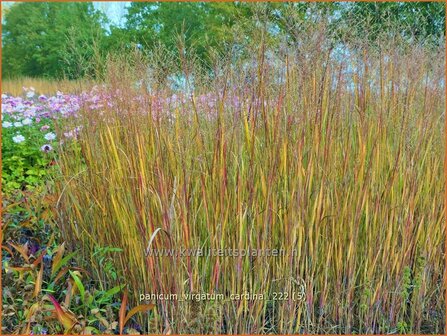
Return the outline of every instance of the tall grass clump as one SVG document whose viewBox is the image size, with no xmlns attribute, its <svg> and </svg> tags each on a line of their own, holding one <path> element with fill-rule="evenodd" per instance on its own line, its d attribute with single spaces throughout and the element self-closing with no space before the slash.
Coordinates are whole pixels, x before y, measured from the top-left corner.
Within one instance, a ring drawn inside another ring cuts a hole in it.
<svg viewBox="0 0 447 336">
<path fill-rule="evenodd" d="M 76 142 L 61 144 L 58 211 L 60 230 L 72 249 L 91 261 L 93 268 L 102 270 L 94 256 L 95 249 L 106 246 L 123 249 L 111 257 L 120 276 L 117 281 L 101 270 L 97 280 L 124 282 L 138 304 L 141 293 L 182 294 L 222 293 L 225 299 L 193 300 L 154 300 L 158 309 L 143 319 L 145 332 L 213 333 L 443 333 L 445 321 L 444 196 L 444 47 L 429 49 L 421 45 L 349 48 L 327 43 L 323 35 L 315 34 L 296 46 L 270 49 L 262 39 L 250 58 L 241 62 L 217 57 L 213 71 L 198 72 L 194 58 L 186 53 L 171 65 L 180 69 L 179 89 L 170 84 L 150 85 L 145 81 L 154 78 L 149 59 L 140 56 L 109 59 L 104 91 L 109 102 L 97 110 L 85 105 L 75 125 L 84 127 Z M 145 254 L 149 250 L 210 249 L 280 251 L 279 255 L 222 256 L 212 255 L 157 256 Z M 306 287 L 303 300 L 293 300 L 291 296 Z M 231 295 L 244 293 L 264 295 L 234 299 Z"/>
</svg>

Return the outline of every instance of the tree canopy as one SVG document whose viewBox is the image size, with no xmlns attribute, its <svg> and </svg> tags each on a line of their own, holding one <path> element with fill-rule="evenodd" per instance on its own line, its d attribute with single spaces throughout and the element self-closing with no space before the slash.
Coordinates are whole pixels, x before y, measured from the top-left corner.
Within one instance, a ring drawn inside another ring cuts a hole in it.
<svg viewBox="0 0 447 336">
<path fill-rule="evenodd" d="M 82 60 L 78 59 L 78 65 L 74 65 L 74 58 L 90 59 L 92 55 L 91 48 L 84 48 L 92 45 L 95 40 L 105 36 L 103 25 L 105 17 L 93 8 L 92 3 L 64 3 L 38 2 L 30 3 L 15 3 L 5 14 L 3 26 L 2 47 L 2 77 L 27 76 L 38 77 L 42 76 L 49 77 L 60 77 L 64 75 L 71 77 L 79 77 L 85 74 L 83 69 L 79 69 Z M 82 53 L 78 52 L 83 48 Z"/>
<path fill-rule="evenodd" d="M 261 28 L 266 28 L 272 42 L 280 36 L 293 43 L 307 24 L 315 24 L 324 16 L 335 37 L 342 42 L 347 38 L 363 39 L 375 43 L 387 35 L 397 34 L 404 40 L 425 40 L 434 43 L 445 35 L 445 4 L 438 2 L 377 3 L 356 2 L 352 3 L 311 3 L 297 2 L 291 3 L 201 2 L 132 2 L 128 8 L 124 25 L 119 27 L 110 23 L 105 15 L 95 9 L 92 3 L 66 3 L 35 2 L 31 3 L 16 3 L 4 13 L 3 28 L 2 76 L 62 77 L 75 78 L 81 77 L 94 71 L 89 64 L 110 52 L 136 46 L 147 51 L 161 44 L 166 50 L 179 53 L 179 37 L 186 47 L 194 49 L 199 58 L 207 62 L 211 52 L 223 52 L 236 41 L 244 41 Z"/>
</svg>

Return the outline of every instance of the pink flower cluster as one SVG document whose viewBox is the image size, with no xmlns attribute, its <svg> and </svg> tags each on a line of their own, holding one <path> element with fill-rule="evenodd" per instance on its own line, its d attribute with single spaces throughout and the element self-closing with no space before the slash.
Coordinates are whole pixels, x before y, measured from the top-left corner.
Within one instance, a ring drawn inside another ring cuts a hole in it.
<svg viewBox="0 0 447 336">
<path fill-rule="evenodd" d="M 21 120 L 32 117 L 33 121 L 39 122 L 43 118 L 55 118 L 70 116 L 75 116 L 81 105 L 81 101 L 79 97 L 75 95 L 69 95 L 58 92 L 56 95 L 48 97 L 44 95 L 39 96 L 32 94 L 35 91 L 31 89 L 27 89 L 25 97 L 17 96 L 11 96 L 6 94 L 2 94 L 2 116 L 8 116 L 14 120 Z"/>
<path fill-rule="evenodd" d="M 205 93 L 193 96 L 179 93 L 138 94 L 129 97 L 118 89 L 113 90 L 104 86 L 94 86 L 91 90 L 78 95 L 72 94 L 65 94 L 58 91 L 55 95 L 49 96 L 36 94 L 33 88 L 24 88 L 25 91 L 23 97 L 19 97 L 2 94 L 2 111 L 3 127 L 14 127 L 20 124 L 29 124 L 47 119 L 77 118 L 81 112 L 97 111 L 101 116 L 106 109 L 113 110 L 118 113 L 152 113 L 154 118 L 165 118 L 169 121 L 174 120 L 177 114 L 191 118 L 196 112 L 205 118 L 211 120 L 216 118 L 221 107 L 229 114 L 237 117 L 242 113 L 252 113 L 260 110 L 261 106 L 260 102 L 251 98 L 250 92 L 229 92 L 225 94 Z M 63 135 L 67 138 L 76 138 L 81 131 L 80 127 L 63 130 Z M 41 130 L 46 131 L 50 128 L 45 125 Z M 273 106 L 272 102 L 264 102 L 265 105 Z"/>
</svg>

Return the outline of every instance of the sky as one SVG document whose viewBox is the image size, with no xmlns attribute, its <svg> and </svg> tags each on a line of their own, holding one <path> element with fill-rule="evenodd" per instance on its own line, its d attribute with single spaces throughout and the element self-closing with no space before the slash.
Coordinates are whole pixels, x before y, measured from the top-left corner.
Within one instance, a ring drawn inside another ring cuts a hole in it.
<svg viewBox="0 0 447 336">
<path fill-rule="evenodd" d="M 112 24 L 117 25 L 122 25 L 124 22 L 124 16 L 126 13 L 126 6 L 130 5 L 131 1 L 121 1 L 117 2 L 107 1 L 99 1 L 97 2 L 93 2 L 95 8 L 105 13 L 110 20 Z"/>
</svg>

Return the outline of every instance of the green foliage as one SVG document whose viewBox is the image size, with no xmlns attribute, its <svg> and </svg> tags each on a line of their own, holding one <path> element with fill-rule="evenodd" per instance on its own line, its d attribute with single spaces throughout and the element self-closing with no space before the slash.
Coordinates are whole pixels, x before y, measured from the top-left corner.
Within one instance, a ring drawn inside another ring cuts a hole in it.
<svg viewBox="0 0 447 336">
<path fill-rule="evenodd" d="M 434 2 L 390 3 L 364 3 L 360 2 L 348 3 L 307 3 L 303 2 L 271 3 L 210 3 L 198 2 L 194 3 L 164 2 L 149 3 L 133 2 L 130 7 L 126 16 L 125 28 L 114 30 L 110 37 L 122 40 L 123 34 L 128 37 L 127 41 L 139 44 L 150 49 L 159 42 L 173 52 L 178 49 L 178 35 L 185 39 L 187 47 L 194 47 L 200 57 L 207 60 L 212 49 L 222 52 L 232 42 L 248 39 L 262 26 L 266 27 L 271 39 L 275 41 L 284 36 L 291 43 L 296 43 L 309 26 L 325 23 L 335 39 L 333 41 L 346 42 L 352 39 L 377 43 L 385 36 L 398 36 L 403 40 L 427 40 L 437 42 L 445 33 L 445 13 L 443 4 Z"/>
<path fill-rule="evenodd" d="M 406 42 L 415 40 L 436 44 L 445 33 L 445 15 L 444 4 L 440 2 L 408 2 L 367 3 L 362 2 L 344 3 L 339 2 L 323 3 L 290 2 L 282 3 L 261 3 L 227 2 L 223 3 L 203 2 L 132 2 L 128 8 L 123 27 L 111 25 L 104 15 L 93 7 L 92 3 L 16 3 L 5 12 L 3 28 L 3 77 L 36 76 L 77 78 L 87 75 L 97 76 L 108 53 L 121 53 L 123 49 L 130 50 L 137 46 L 149 52 L 160 46 L 179 57 L 183 48 L 194 50 L 200 60 L 207 66 L 215 53 L 223 53 L 240 49 L 246 53 L 248 49 L 246 45 L 264 27 L 272 44 L 284 40 L 294 45 L 309 27 L 324 23 L 336 42 L 365 41 L 378 44 L 385 38 L 397 39 Z"/>
<path fill-rule="evenodd" d="M 31 191 L 18 191 L 3 200 L 3 229 L 2 282 L 3 290 L 2 303 L 4 308 L 2 318 L 4 329 L 15 333 L 30 334 L 62 334 L 65 326 L 60 321 L 66 322 L 70 326 L 74 323 L 71 333 L 113 334 L 118 328 L 118 311 L 124 285 L 119 285 L 114 287 L 91 280 L 92 276 L 88 271 L 76 265 L 85 264 L 82 258 L 73 258 L 79 255 L 79 251 L 66 251 L 65 244 L 56 244 L 58 234 L 50 229 L 54 220 L 53 211 L 56 200 L 55 195 L 49 195 L 44 188 Z M 62 309 L 57 319 L 54 317 L 55 309 L 54 304 Z M 97 250 L 115 252 L 118 249 L 105 247 Z M 55 303 L 48 302 L 50 294 Z"/>
<path fill-rule="evenodd" d="M 127 32 L 131 42 L 137 43 L 149 49 L 156 45 L 161 44 L 171 51 L 177 51 L 179 47 L 179 36 L 185 41 L 187 48 L 194 47 L 199 57 L 203 59 L 208 59 L 212 49 L 223 50 L 226 44 L 231 38 L 230 29 L 237 21 L 239 16 L 247 15 L 247 12 L 243 10 L 246 6 L 242 4 L 226 3 L 185 3 L 175 2 L 159 3 L 133 2 L 130 7 L 126 16 L 126 24 L 122 31 Z M 114 32 L 119 34 L 119 30 Z"/>
<path fill-rule="evenodd" d="M 48 118 L 37 123 L 35 122 L 30 125 L 25 125 L 18 127 L 2 128 L 2 191 L 7 194 L 17 189 L 29 189 L 44 184 L 52 170 L 51 164 L 54 157 L 53 150 L 46 153 L 40 148 L 44 145 L 51 145 L 55 146 L 55 141 L 46 140 L 44 136 L 48 131 L 42 132 L 40 128 L 45 125 L 51 126 L 52 123 Z M 18 135 L 22 135 L 25 139 L 22 143 L 14 143 L 13 138 Z M 14 123 L 8 115 L 3 115 L 3 121 Z"/>
<path fill-rule="evenodd" d="M 75 78 L 85 75 L 85 69 L 79 68 L 86 60 L 91 59 L 94 55 L 92 48 L 95 40 L 104 36 L 104 16 L 96 11 L 91 3 L 64 3 L 36 2 L 34 3 L 18 3 L 9 8 L 4 17 L 3 30 L 2 77 L 15 77 L 20 76 L 60 78 L 64 76 Z"/>
<path fill-rule="evenodd" d="M 65 330 L 76 333 L 111 333 L 119 326 L 117 321 L 119 302 L 116 298 L 125 286 L 118 286 L 105 290 L 97 290 L 89 280 L 88 272 L 78 267 L 74 267 L 67 256 L 62 258 L 65 250 L 63 244 L 59 246 L 50 246 L 39 252 L 37 256 L 32 255 L 27 245 L 16 245 L 9 243 L 12 248 L 4 247 L 12 253 L 8 262 L 4 259 L 3 264 L 5 272 L 6 283 L 4 288 L 7 294 L 3 298 L 3 304 L 7 307 L 19 308 L 19 314 L 7 317 L 4 321 L 8 324 L 13 323 L 16 330 L 29 335 L 30 331 L 42 333 L 49 331 L 53 334 L 58 334 Z M 61 270 L 50 273 L 50 269 L 56 269 L 54 264 L 60 264 Z M 11 291 L 20 291 L 20 295 L 12 296 Z M 55 313 L 57 319 L 53 317 L 51 313 Z M 51 262 L 44 262 L 45 258 Z M 52 301 L 52 305 L 47 302 Z"/>
<path fill-rule="evenodd" d="M 110 277 L 115 281 L 117 280 L 118 276 L 117 272 L 114 266 L 112 256 L 117 256 L 113 254 L 124 251 L 119 248 L 110 247 L 108 246 L 104 247 L 100 246 L 96 246 L 93 255 L 94 260 L 95 258 L 95 263 L 92 264 L 97 264 L 102 265 L 100 269 L 95 270 L 100 278 L 100 274 L 104 274 Z"/>
<path fill-rule="evenodd" d="M 334 23 L 342 32 L 345 36 L 349 36 L 375 43 L 384 38 L 396 37 L 405 40 L 431 41 L 438 42 L 441 37 L 445 35 L 445 4 L 441 2 L 387 2 L 383 3 L 373 2 L 354 2 L 341 8 L 340 17 Z"/>
<path fill-rule="evenodd" d="M 32 190 L 23 191 L 19 190 L 15 190 L 13 194 L 9 195 L 3 195 L 3 211 L 2 215 L 3 231 L 3 240 L 7 240 L 9 236 L 17 240 L 22 239 L 24 240 L 35 234 L 41 234 L 42 231 L 48 234 L 39 239 L 39 244 L 46 244 L 51 235 L 48 231 L 48 227 L 54 217 L 53 209 L 52 207 L 56 201 L 54 198 L 46 193 L 47 187 L 40 186 Z"/>
<path fill-rule="evenodd" d="M 407 327 L 408 329 L 407 323 L 403 321 L 399 321 L 397 324 L 397 330 L 399 334 L 404 334 L 408 332 Z"/>
</svg>

